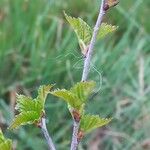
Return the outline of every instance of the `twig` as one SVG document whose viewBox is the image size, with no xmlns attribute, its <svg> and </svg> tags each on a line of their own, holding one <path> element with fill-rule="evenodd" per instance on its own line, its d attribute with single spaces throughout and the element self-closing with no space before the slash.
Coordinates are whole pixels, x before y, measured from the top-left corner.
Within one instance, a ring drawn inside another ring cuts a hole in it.
<svg viewBox="0 0 150 150">
<path fill-rule="evenodd" d="M 97 35 L 101 24 L 103 19 L 103 17 L 105 13 L 104 7 L 105 3 L 105 0 L 102 0 L 100 9 L 97 21 L 96 22 L 96 26 L 95 24 L 94 30 L 91 41 L 89 47 L 86 57 L 84 61 L 84 65 L 82 77 L 81 81 L 86 81 L 90 70 L 90 64 L 93 51 L 93 50 L 96 40 Z M 72 138 L 71 149 L 72 150 L 76 150 L 78 146 L 79 143 L 78 138 L 78 130 L 79 132 L 80 120 L 79 122 L 75 121 L 74 121 Z"/>
<path fill-rule="evenodd" d="M 106 11 L 104 10 L 105 0 L 102 0 L 99 14 L 96 24 L 94 28 L 94 30 L 91 41 L 89 47 L 84 63 L 84 65 L 82 77 L 82 81 L 86 81 L 90 70 L 90 67 L 91 59 L 94 47 L 96 40 L 97 35 L 101 24 L 103 19 L 103 15 L 104 16 Z"/>
<path fill-rule="evenodd" d="M 46 140 L 49 147 L 49 150 L 56 150 L 56 149 L 49 134 L 46 126 L 46 121 L 45 117 L 42 117 L 41 121 L 41 125 L 40 126 Z"/>
<path fill-rule="evenodd" d="M 78 122 L 74 120 L 73 125 L 73 133 L 72 137 L 71 150 L 76 150 L 78 146 L 79 142 L 77 138 L 79 129 L 79 122 Z"/>
</svg>

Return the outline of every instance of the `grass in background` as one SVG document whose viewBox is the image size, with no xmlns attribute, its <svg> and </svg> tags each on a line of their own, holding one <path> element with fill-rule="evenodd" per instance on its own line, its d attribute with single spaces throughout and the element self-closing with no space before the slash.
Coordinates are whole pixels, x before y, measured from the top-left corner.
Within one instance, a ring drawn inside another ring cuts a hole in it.
<svg viewBox="0 0 150 150">
<path fill-rule="evenodd" d="M 77 0 L 73 3 L 72 0 L 45 0 L 41 1 L 27 0 L 22 1 L 18 0 L 1 0 L 0 3 L 0 124 L 5 130 L 13 115 L 13 107 L 15 100 L 14 93 L 17 92 L 29 95 L 31 94 L 35 95 L 34 91 L 40 84 L 53 83 L 57 83 L 57 87 L 69 87 L 74 83 L 80 80 L 82 69 L 82 60 L 76 38 L 74 34 L 67 24 L 63 17 L 63 10 L 70 14 L 81 17 L 88 21 L 90 24 L 94 24 L 97 16 L 99 1 Z M 91 149 L 90 145 L 96 145 L 96 143 L 93 144 L 95 137 L 99 137 L 97 141 L 100 145 L 101 149 L 108 150 L 141 150 L 147 146 L 147 142 L 149 138 L 150 119 L 150 76 L 149 78 L 150 70 L 150 53 L 149 38 L 150 26 L 148 20 L 148 12 L 150 4 L 149 0 L 144 0 L 128 1 L 121 1 L 119 6 L 109 12 L 105 18 L 106 21 L 119 26 L 119 30 L 114 34 L 102 41 L 97 42 L 93 59 L 93 67 L 89 78 L 97 81 L 97 85 L 100 90 L 91 101 L 88 107 L 88 111 L 98 113 L 104 117 L 113 115 L 114 119 L 107 129 L 99 130 L 89 135 L 84 141 L 80 149 Z M 71 133 L 71 125 L 70 116 L 67 112 L 66 105 L 53 99 L 49 96 L 47 104 L 48 128 L 59 150 L 68 149 L 70 143 Z M 20 129 L 14 132 L 7 131 L 4 133 L 13 138 L 17 145 L 17 149 L 29 149 L 33 150 L 38 149 L 46 149 L 46 144 L 40 133 L 39 129 L 29 126 Z"/>
</svg>

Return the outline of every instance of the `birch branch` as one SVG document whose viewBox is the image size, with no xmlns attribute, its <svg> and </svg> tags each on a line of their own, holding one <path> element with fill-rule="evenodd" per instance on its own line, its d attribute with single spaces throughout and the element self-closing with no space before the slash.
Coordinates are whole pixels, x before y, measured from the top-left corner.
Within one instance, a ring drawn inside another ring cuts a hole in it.
<svg viewBox="0 0 150 150">
<path fill-rule="evenodd" d="M 105 10 L 104 8 L 105 4 L 105 0 L 102 0 L 99 13 L 98 18 L 96 22 L 96 25 L 95 25 L 91 41 L 89 47 L 86 57 L 84 61 L 84 66 L 83 70 L 82 77 L 81 81 L 86 81 L 89 73 L 90 71 L 90 65 L 93 52 L 94 47 L 96 40 L 97 35 L 104 16 L 106 11 Z M 80 122 L 78 122 L 74 120 L 73 128 L 72 141 L 71 146 L 71 150 L 77 150 L 79 142 L 78 139 L 78 132 L 79 130 Z"/>
<path fill-rule="evenodd" d="M 104 9 L 105 4 L 105 0 L 102 0 L 100 9 L 97 21 L 96 20 L 96 25 L 95 25 L 91 41 L 89 47 L 86 57 L 84 61 L 84 65 L 82 77 L 82 81 L 86 81 L 87 80 L 90 69 L 90 65 L 93 52 L 94 47 L 96 40 L 97 35 L 100 28 L 101 22 L 102 24 L 103 16 L 104 16 L 106 11 Z"/>
<path fill-rule="evenodd" d="M 56 149 L 53 142 L 52 141 L 52 140 L 48 132 L 46 125 L 46 121 L 45 117 L 42 117 L 41 122 L 41 123 L 40 127 L 47 142 L 49 149 L 50 150 L 56 150 Z"/>
</svg>

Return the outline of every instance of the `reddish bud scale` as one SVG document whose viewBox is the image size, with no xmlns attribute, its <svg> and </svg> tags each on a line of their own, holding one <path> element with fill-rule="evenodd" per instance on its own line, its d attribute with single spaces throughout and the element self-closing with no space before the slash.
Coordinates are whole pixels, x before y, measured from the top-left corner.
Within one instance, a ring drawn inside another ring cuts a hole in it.
<svg viewBox="0 0 150 150">
<path fill-rule="evenodd" d="M 103 11 L 106 11 L 110 8 L 108 4 L 107 3 L 105 4 L 103 9 L 105 10 Z"/>
<path fill-rule="evenodd" d="M 73 117 L 75 121 L 79 122 L 81 118 L 79 111 L 75 110 L 73 110 L 72 113 Z"/>
<path fill-rule="evenodd" d="M 41 128 L 41 120 L 39 121 L 35 121 L 34 124 L 36 127 Z"/>
<path fill-rule="evenodd" d="M 84 133 L 81 129 L 78 133 L 77 139 L 79 143 L 81 140 L 82 140 L 84 136 Z"/>
<path fill-rule="evenodd" d="M 41 114 L 41 118 L 45 118 L 46 116 L 45 111 L 42 111 Z"/>
<path fill-rule="evenodd" d="M 44 111 L 42 111 L 41 114 L 40 120 L 34 122 L 35 125 L 39 128 L 41 128 L 41 124 L 42 118 L 45 118 L 46 116 Z"/>
</svg>

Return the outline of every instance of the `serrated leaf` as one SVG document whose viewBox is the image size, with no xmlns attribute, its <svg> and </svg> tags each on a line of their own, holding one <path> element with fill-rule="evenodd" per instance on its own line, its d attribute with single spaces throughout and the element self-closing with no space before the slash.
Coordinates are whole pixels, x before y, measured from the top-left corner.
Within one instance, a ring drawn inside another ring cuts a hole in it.
<svg viewBox="0 0 150 150">
<path fill-rule="evenodd" d="M 97 37 L 97 39 L 99 39 L 103 38 L 110 33 L 114 32 L 118 27 L 117 26 L 113 26 L 105 23 L 102 23 L 99 31 Z"/>
<path fill-rule="evenodd" d="M 77 18 L 69 16 L 65 13 L 64 13 L 67 20 L 75 32 L 78 38 L 79 43 L 81 50 L 84 55 L 86 55 L 88 48 L 89 45 L 92 37 L 93 31 L 93 29 L 84 21 L 80 18 Z M 118 27 L 117 26 L 113 26 L 105 23 L 102 23 L 100 27 L 100 29 L 98 33 L 97 39 L 99 39 L 103 38 L 110 33 L 115 31 Z M 114 0 L 108 0 L 108 5 L 110 5 L 110 7 L 111 7 L 118 3 L 118 1 Z"/>
<path fill-rule="evenodd" d="M 40 119 L 42 116 L 44 112 L 44 106 L 47 95 L 50 91 L 50 89 L 54 86 L 52 85 L 43 85 L 45 86 L 41 86 L 38 91 L 38 95 L 35 99 L 31 99 L 33 98 L 22 95 L 17 95 L 17 103 L 15 108 L 19 111 L 19 114 L 15 116 L 15 117 L 11 125 L 10 124 L 10 129 L 18 128 L 19 126 L 27 124 L 31 124 Z"/>
<path fill-rule="evenodd" d="M 73 86 L 70 90 L 60 89 L 55 90 L 49 93 L 51 93 L 51 94 L 60 98 L 67 102 L 71 107 L 80 111 L 83 111 L 83 108 L 86 101 L 88 97 L 93 91 L 94 85 L 95 87 L 95 83 L 94 81 L 91 81 L 87 82 L 79 82 Z"/>
<path fill-rule="evenodd" d="M 79 44 L 81 48 L 83 54 L 87 53 L 85 52 L 86 48 L 89 44 L 92 36 L 92 30 L 90 26 L 84 21 L 80 18 L 77 18 L 69 16 L 65 13 L 64 12 L 65 16 L 65 17 L 75 32 L 78 38 Z"/>
<path fill-rule="evenodd" d="M 12 150 L 12 141 L 10 140 L 6 140 L 6 141 L 0 144 L 0 150 Z"/>
<path fill-rule="evenodd" d="M 35 100 L 37 99 L 34 100 L 30 97 L 29 97 L 22 95 L 17 95 L 17 103 L 15 108 L 20 112 L 35 111 L 39 112 L 42 111 L 42 107 L 43 108 L 39 102 L 40 101 Z"/>
<path fill-rule="evenodd" d="M 64 89 L 58 89 L 56 90 L 51 92 L 51 94 L 60 98 L 67 102 L 70 106 L 76 109 L 80 109 L 80 107 L 81 107 L 83 103 L 76 97 L 76 95 L 69 91 Z"/>
<path fill-rule="evenodd" d="M 44 85 L 39 87 L 37 99 L 40 100 L 43 105 L 45 104 L 45 101 L 48 94 L 53 86 L 54 85 Z"/>
<path fill-rule="evenodd" d="M 82 116 L 80 124 L 80 128 L 84 133 L 88 133 L 94 129 L 101 127 L 108 124 L 112 119 L 101 118 L 97 115 L 86 115 Z"/>
<path fill-rule="evenodd" d="M 12 141 L 9 139 L 7 139 L 4 137 L 2 132 L 0 128 L 0 150 L 11 150 L 12 148 Z"/>
<path fill-rule="evenodd" d="M 93 81 L 89 81 L 87 82 L 79 82 L 73 86 L 70 90 L 70 91 L 76 95 L 82 102 L 85 102 L 90 94 L 92 93 L 95 86 L 95 82 Z"/>
<path fill-rule="evenodd" d="M 5 140 L 5 139 L 1 130 L 0 128 L 0 143 L 4 142 Z"/>
<path fill-rule="evenodd" d="M 20 126 L 27 124 L 32 124 L 40 119 L 40 118 L 39 114 L 35 111 L 26 111 L 28 112 L 23 112 L 15 116 L 15 117 L 9 128 L 10 129 L 15 129 L 19 127 Z"/>
</svg>

